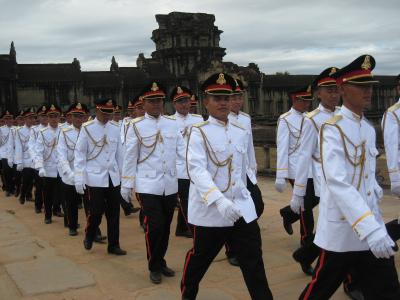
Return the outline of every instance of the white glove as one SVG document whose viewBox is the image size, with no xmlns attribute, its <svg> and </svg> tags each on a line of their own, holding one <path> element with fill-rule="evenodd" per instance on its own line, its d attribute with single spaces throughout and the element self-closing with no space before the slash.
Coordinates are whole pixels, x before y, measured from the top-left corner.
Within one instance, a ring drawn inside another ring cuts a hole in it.
<svg viewBox="0 0 400 300">
<path fill-rule="evenodd" d="M 276 178 L 275 185 L 276 190 L 281 193 L 285 190 L 286 186 L 286 179 L 282 178 Z"/>
<path fill-rule="evenodd" d="M 233 203 L 225 197 L 222 197 L 215 201 L 215 202 L 218 212 L 225 218 L 233 222 L 237 221 L 241 216 L 240 211 L 234 207 Z"/>
<path fill-rule="evenodd" d="M 132 193 L 132 189 L 130 188 L 121 187 L 121 195 L 125 202 L 130 203 Z"/>
<path fill-rule="evenodd" d="M 66 176 L 67 181 L 70 182 L 74 183 L 74 173 L 71 171 L 67 171 Z"/>
<path fill-rule="evenodd" d="M 8 164 L 10 168 L 13 168 L 13 162 L 9 160 L 7 160 Z"/>
<path fill-rule="evenodd" d="M 22 171 L 23 169 L 23 165 L 21 164 L 17 164 L 16 169 L 18 172 Z"/>
<path fill-rule="evenodd" d="M 393 241 L 388 235 L 385 231 L 385 230 L 381 228 L 377 230 L 376 230 L 367 236 L 366 239 L 371 251 L 377 259 L 378 258 L 387 258 L 387 259 L 394 255 L 394 250 L 391 248 L 395 246 L 395 245 Z"/>
<path fill-rule="evenodd" d="M 84 194 L 85 186 L 82 184 L 75 184 L 75 188 L 78 194 L 82 195 Z"/>
<path fill-rule="evenodd" d="M 45 169 L 44 168 L 40 168 L 39 171 L 39 176 L 41 177 L 45 177 L 46 175 Z"/>
<path fill-rule="evenodd" d="M 298 214 L 300 214 L 301 211 L 304 210 L 304 197 L 293 194 L 290 203 L 290 207 L 292 211 Z"/>
<path fill-rule="evenodd" d="M 400 182 L 392 182 L 391 185 L 391 191 L 393 195 L 400 196 Z"/>
</svg>

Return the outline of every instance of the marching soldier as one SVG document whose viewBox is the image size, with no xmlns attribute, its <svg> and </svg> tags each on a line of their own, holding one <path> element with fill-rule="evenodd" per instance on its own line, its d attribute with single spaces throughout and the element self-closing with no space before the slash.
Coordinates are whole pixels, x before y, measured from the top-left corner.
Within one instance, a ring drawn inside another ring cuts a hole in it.
<svg viewBox="0 0 400 300">
<path fill-rule="evenodd" d="M 174 115 L 178 129 L 184 140 L 186 148 L 189 133 L 192 125 L 203 121 L 202 116 L 190 113 L 192 91 L 184 86 L 177 86 L 172 91 L 170 97 L 176 111 Z M 188 200 L 190 181 L 188 176 L 185 156 L 178 156 L 176 161 L 177 165 L 176 164 L 178 183 L 178 199 L 180 203 L 180 208 L 178 211 L 177 223 L 175 236 L 192 237 L 192 232 L 190 226 L 187 221 Z"/>
<path fill-rule="evenodd" d="M 21 170 L 17 170 L 15 146 L 17 137 L 17 129 L 25 125 L 24 111 L 22 110 L 21 109 L 15 118 L 15 124 L 12 128 L 11 131 L 12 135 L 12 139 L 9 140 L 9 144 L 8 146 L 9 150 L 11 150 L 8 154 L 8 160 L 9 166 L 13 168 L 15 184 L 15 197 L 19 197 L 21 190 L 22 175 Z"/>
<path fill-rule="evenodd" d="M 10 143 L 13 137 L 12 130 L 12 124 L 14 116 L 7 110 L 3 115 L 2 119 L 5 121 L 5 125 L 0 127 L 0 155 L 2 162 L 2 173 L 4 182 L 3 183 L 5 187 L 6 197 L 11 196 L 15 191 L 15 187 L 14 185 L 12 163 L 10 167 L 7 157 L 12 150 L 10 147 L 11 143 Z"/>
<path fill-rule="evenodd" d="M 113 121 L 119 124 L 120 127 L 122 123 L 121 118 L 122 120 L 122 110 L 120 106 L 118 105 L 116 105 L 114 109 L 113 116 Z"/>
<path fill-rule="evenodd" d="M 361 289 L 366 299 L 400 299 L 400 287 L 394 261 L 394 243 L 387 233 L 379 208 L 379 203 L 382 196 L 382 190 L 375 179 L 376 158 L 377 152 L 375 131 L 363 115 L 363 111 L 371 102 L 373 90 L 373 84 L 377 83 L 371 72 L 375 66 L 375 59 L 369 55 L 363 55 L 358 58 L 348 65 L 331 75 L 336 81 L 343 100 L 343 105 L 338 114 L 323 124 L 320 130 L 320 153 L 323 177 L 321 183 L 319 217 L 314 243 L 321 248 L 321 251 L 313 278 L 301 294 L 300 299 L 329 299 L 334 293 L 349 270 L 354 269 L 360 278 Z"/>
<path fill-rule="evenodd" d="M 119 237 L 119 228 L 120 212 L 119 208 L 120 192 L 120 171 L 122 168 L 122 148 L 118 123 L 112 121 L 112 117 L 115 103 L 112 99 L 99 99 L 95 101 L 96 107 L 96 116 L 94 120 L 83 123 L 75 148 L 74 169 L 75 176 L 74 182 L 77 193 L 83 195 L 86 188 L 88 193 L 90 206 L 89 215 L 87 218 L 86 233 L 85 238 L 83 243 L 86 250 L 90 250 L 96 238 L 103 213 L 107 219 L 108 253 L 116 255 L 126 255 L 126 251 L 120 248 Z"/>
<path fill-rule="evenodd" d="M 224 73 L 211 75 L 203 84 L 202 89 L 205 95 L 204 103 L 210 116 L 207 121 L 193 125 L 188 143 L 187 157 L 188 173 L 191 182 L 189 194 L 188 222 L 194 225 L 194 246 L 187 254 L 181 282 L 182 299 L 195 299 L 198 292 L 200 282 L 213 260 L 228 239 L 236 254 L 248 289 L 252 299 L 263 300 L 273 298 L 268 286 L 262 257 L 260 229 L 257 223 L 257 213 L 249 192 L 246 187 L 246 183 L 248 135 L 248 130 L 227 118 L 230 112 L 229 105 L 229 97 L 235 88 L 235 82 L 232 77 Z"/>
<path fill-rule="evenodd" d="M 33 160 L 30 154 L 29 147 L 29 141 L 31 132 L 31 128 L 36 117 L 36 113 L 32 107 L 24 112 L 25 124 L 24 126 L 20 127 L 16 130 L 15 148 L 16 166 L 16 170 L 22 172 L 22 180 L 21 191 L 19 199 L 20 203 L 23 204 L 27 201 L 32 201 L 32 192 L 34 173 L 33 164 Z"/>
<path fill-rule="evenodd" d="M 58 161 L 56 149 L 60 130 L 59 123 L 59 118 L 61 114 L 60 108 L 53 104 L 45 111 L 48 118 L 48 126 L 39 131 L 38 138 L 36 145 L 36 165 L 39 171 L 38 173 L 43 181 L 43 200 L 45 208 L 45 224 L 52 224 L 52 214 L 63 217 L 65 215 L 57 215 L 56 213 L 58 209 L 57 204 L 58 193 L 57 188 L 59 187 L 58 168 Z"/>
<path fill-rule="evenodd" d="M 300 146 L 304 120 L 304 113 L 308 111 L 312 102 L 311 86 L 309 85 L 289 93 L 292 103 L 292 108 L 286 113 L 280 116 L 278 121 L 277 136 L 277 165 L 275 187 L 279 192 L 283 192 L 286 186 L 286 179 L 293 186 L 296 174 L 296 169 Z M 288 234 L 293 234 L 293 230 L 291 224 L 299 219 L 298 213 L 293 212 L 289 205 L 280 210 L 280 213 L 283 218 L 284 227 Z M 303 221 L 300 224 L 301 243 L 303 244 L 308 235 L 313 233 L 307 230 L 306 225 Z M 311 178 L 311 166 L 306 167 L 308 168 L 301 170 L 307 174 L 308 178 Z M 310 196 L 315 197 L 313 189 Z"/>
<path fill-rule="evenodd" d="M 79 103 L 74 103 L 69 108 L 66 115 L 69 116 L 72 123 L 71 125 L 62 129 L 59 138 L 57 148 L 58 161 L 61 179 L 63 184 L 63 189 L 66 202 L 66 209 L 65 213 L 67 218 L 70 236 L 77 236 L 78 218 L 78 205 L 80 202 L 81 195 L 76 192 L 74 182 L 74 152 L 76 143 L 78 138 L 82 123 L 86 121 L 88 112 L 86 105 Z"/>
<path fill-rule="evenodd" d="M 161 283 L 161 275 L 171 277 L 175 275 L 174 271 L 168 267 L 164 257 L 167 251 L 170 232 L 170 227 L 177 201 L 178 183 L 176 171 L 176 161 L 177 155 L 184 155 L 185 148 L 182 136 L 178 131 L 177 123 L 175 117 L 163 116 L 162 113 L 165 90 L 158 82 L 152 82 L 142 90 L 143 106 L 146 112 L 145 116 L 134 119 L 131 123 L 126 138 L 126 145 L 122 175 L 122 182 L 121 195 L 128 202 L 134 189 L 140 200 L 145 218 L 144 223 L 146 227 L 146 241 L 148 264 L 151 282 L 157 284 Z"/>
</svg>

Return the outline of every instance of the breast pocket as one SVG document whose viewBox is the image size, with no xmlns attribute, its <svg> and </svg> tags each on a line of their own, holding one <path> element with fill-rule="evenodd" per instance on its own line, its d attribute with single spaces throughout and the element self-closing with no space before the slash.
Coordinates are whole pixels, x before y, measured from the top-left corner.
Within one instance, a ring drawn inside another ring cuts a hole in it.
<svg viewBox="0 0 400 300">
<path fill-rule="evenodd" d="M 139 169 L 137 177 L 138 176 L 140 178 L 155 178 L 156 176 L 156 170 L 140 170 Z"/>
<path fill-rule="evenodd" d="M 163 133 L 164 142 L 167 148 L 174 149 L 176 149 L 177 138 L 177 134 L 171 133 L 165 133 L 164 135 Z"/>
<path fill-rule="evenodd" d="M 110 150 L 114 151 L 115 150 L 116 150 L 118 142 L 118 139 L 114 138 L 109 138 L 107 142 L 110 148 Z"/>
</svg>

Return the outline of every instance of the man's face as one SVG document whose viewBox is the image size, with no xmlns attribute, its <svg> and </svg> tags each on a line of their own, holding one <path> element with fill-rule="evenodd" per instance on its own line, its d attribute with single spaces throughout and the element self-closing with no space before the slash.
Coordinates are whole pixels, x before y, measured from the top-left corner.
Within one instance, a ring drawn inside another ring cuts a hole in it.
<svg viewBox="0 0 400 300">
<path fill-rule="evenodd" d="M 57 129 L 58 125 L 60 118 L 60 114 L 56 113 L 53 113 L 48 115 L 48 121 L 50 126 Z"/>
<path fill-rule="evenodd" d="M 74 127 L 77 128 L 81 128 L 82 123 L 86 122 L 88 118 L 87 114 L 71 114 L 71 121 Z"/>
<path fill-rule="evenodd" d="M 47 115 L 41 115 L 39 116 L 38 116 L 40 124 L 44 125 L 42 126 L 47 126 L 48 124 L 48 119 Z"/>
<path fill-rule="evenodd" d="M 12 118 L 5 118 L 5 124 L 10 127 L 11 126 L 13 125 L 14 121 L 14 119 Z"/>
<path fill-rule="evenodd" d="M 24 126 L 25 122 L 25 118 L 18 118 L 17 121 L 17 125 L 20 126 Z"/>
<path fill-rule="evenodd" d="M 183 115 L 187 115 L 189 113 L 190 109 L 190 98 L 188 97 L 184 97 L 174 102 L 174 106 L 177 112 Z"/>
<path fill-rule="evenodd" d="M 71 114 L 67 114 L 66 117 L 66 119 L 67 123 L 71 124 L 72 122 L 72 115 Z"/>
<path fill-rule="evenodd" d="M 119 122 L 120 121 L 122 117 L 121 113 L 118 112 L 113 114 L 113 119 L 115 122 Z"/>
<path fill-rule="evenodd" d="M 338 104 L 339 104 L 340 98 L 340 94 L 336 85 L 334 86 L 330 86 L 322 87 L 324 86 L 319 87 L 317 91 L 317 95 L 320 100 L 322 105 L 327 108 L 333 111 Z"/>
<path fill-rule="evenodd" d="M 215 118 L 219 120 L 226 121 L 228 116 L 230 112 L 229 97 L 231 96 L 225 95 L 213 95 L 207 94 L 205 100 L 204 99 L 204 104 L 209 114 Z"/>
<path fill-rule="evenodd" d="M 130 109 L 128 110 L 127 111 L 127 117 L 135 118 L 135 109 Z"/>
<path fill-rule="evenodd" d="M 29 127 L 33 126 L 35 122 L 36 117 L 34 116 L 30 116 L 26 117 L 26 125 Z"/>
<path fill-rule="evenodd" d="M 108 121 L 112 120 L 113 117 L 113 113 L 107 113 L 100 111 L 102 110 L 97 109 L 96 112 L 96 118 L 101 122 L 104 124 L 106 124 Z"/>
<path fill-rule="evenodd" d="M 235 113 L 237 114 L 242 109 L 244 101 L 243 96 L 242 94 L 234 94 L 236 95 L 231 95 L 229 99 L 230 101 L 230 110 Z"/>
<path fill-rule="evenodd" d="M 373 92 L 373 86 L 369 84 L 370 85 L 356 85 L 347 83 L 339 86 L 339 90 L 345 103 L 346 102 L 349 103 L 352 107 L 356 107 L 362 109 L 368 108 L 371 104 Z"/>
<path fill-rule="evenodd" d="M 135 117 L 140 117 L 145 115 L 145 111 L 143 107 L 143 105 L 137 105 L 135 108 Z"/>
<path fill-rule="evenodd" d="M 163 99 L 161 98 L 156 98 L 154 99 L 146 99 L 143 101 L 143 105 L 144 111 L 150 115 L 155 116 L 160 116 L 158 115 L 162 114 L 163 108 Z M 138 113 L 137 116 L 139 116 Z"/>
<path fill-rule="evenodd" d="M 293 100 L 293 104 L 292 106 L 298 111 L 303 113 L 304 112 L 309 111 L 309 110 L 311 106 L 312 101 L 299 99 L 300 98 L 297 98 Z"/>
</svg>

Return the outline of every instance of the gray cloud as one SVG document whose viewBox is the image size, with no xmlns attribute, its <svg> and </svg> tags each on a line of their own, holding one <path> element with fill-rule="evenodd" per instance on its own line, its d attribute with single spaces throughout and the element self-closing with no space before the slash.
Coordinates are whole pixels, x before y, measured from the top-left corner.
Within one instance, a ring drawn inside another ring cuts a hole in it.
<svg viewBox="0 0 400 300">
<path fill-rule="evenodd" d="M 155 0 L 150 2 L 127 0 L 0 0 L 0 25 L 3 29 L 0 33 L 0 53 L 8 52 L 9 42 L 14 39 L 17 49 L 17 58 L 20 63 L 69 62 L 75 57 L 79 59 L 84 70 L 105 70 L 109 68 L 111 56 L 114 54 L 120 66 L 134 66 L 138 53 L 143 52 L 148 56 L 154 51 L 154 44 L 150 39 L 152 30 L 158 27 L 154 15 L 174 11 L 203 12 L 215 14 L 216 18 L 215 24 L 224 32 L 221 36 L 221 46 L 227 48 L 226 61 L 231 61 L 243 65 L 253 62 L 257 63 L 262 70 L 268 74 L 286 70 L 293 74 L 307 74 L 316 73 L 328 66 L 333 65 L 340 67 L 359 55 L 366 53 L 373 54 L 377 61 L 376 74 L 396 74 L 400 72 L 400 43 L 399 34 L 400 22 L 398 16 L 400 5 L 399 0 L 387 0 L 373 3 L 357 0 L 350 1 L 340 0 L 333 1 L 313 0 L 306 1 L 228 0 L 179 1 Z"/>
</svg>

